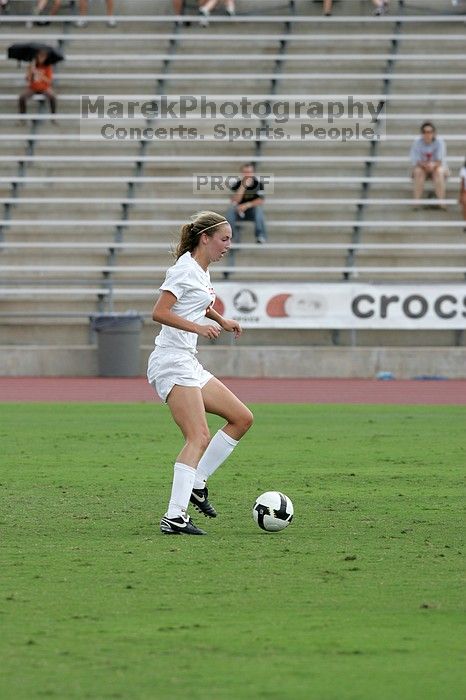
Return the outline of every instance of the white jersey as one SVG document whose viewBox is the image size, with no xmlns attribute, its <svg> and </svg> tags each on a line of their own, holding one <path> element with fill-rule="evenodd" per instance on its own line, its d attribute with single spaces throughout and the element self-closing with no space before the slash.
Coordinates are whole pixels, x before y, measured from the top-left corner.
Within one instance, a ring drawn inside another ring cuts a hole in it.
<svg viewBox="0 0 466 700">
<path fill-rule="evenodd" d="M 159 290 L 171 292 L 177 300 L 171 310 L 181 317 L 195 323 L 199 323 L 204 319 L 207 309 L 212 306 L 215 300 L 215 293 L 210 280 L 210 274 L 200 266 L 188 251 L 180 257 L 174 265 L 167 270 L 165 281 L 161 286 Z M 196 348 L 198 337 L 196 333 L 181 330 L 162 324 L 162 328 L 155 340 L 155 345 L 159 347 L 184 349 L 196 354 Z"/>
</svg>

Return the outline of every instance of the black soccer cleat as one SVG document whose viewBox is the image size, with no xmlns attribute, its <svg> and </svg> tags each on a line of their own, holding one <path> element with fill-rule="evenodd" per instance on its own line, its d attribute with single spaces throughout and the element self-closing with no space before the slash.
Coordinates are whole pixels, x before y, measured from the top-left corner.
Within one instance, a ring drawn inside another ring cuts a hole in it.
<svg viewBox="0 0 466 700">
<path fill-rule="evenodd" d="M 208 491 L 207 487 L 200 489 L 193 489 L 191 494 L 190 501 L 196 509 L 207 517 L 212 518 L 217 517 L 217 512 L 208 499 Z"/>
<path fill-rule="evenodd" d="M 191 535 L 206 535 L 207 533 L 203 530 L 196 527 L 190 517 L 185 518 L 181 516 L 174 518 L 169 518 L 165 515 L 160 522 L 160 529 L 163 534 L 174 535 L 182 534 Z"/>
</svg>

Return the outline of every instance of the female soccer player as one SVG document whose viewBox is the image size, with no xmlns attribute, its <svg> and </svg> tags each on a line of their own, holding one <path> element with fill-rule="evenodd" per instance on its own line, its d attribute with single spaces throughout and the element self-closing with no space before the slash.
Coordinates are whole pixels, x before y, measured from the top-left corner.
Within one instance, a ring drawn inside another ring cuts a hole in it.
<svg viewBox="0 0 466 700">
<path fill-rule="evenodd" d="M 230 390 L 203 368 L 196 358 L 197 337 L 202 336 L 211 340 L 218 337 L 222 329 L 240 337 L 242 330 L 239 322 L 225 319 L 213 309 L 215 297 L 208 270 L 210 263 L 219 261 L 229 250 L 232 236 L 231 228 L 224 216 L 210 211 L 203 211 L 182 227 L 180 239 L 176 252 L 176 263 L 168 270 L 152 315 L 154 320 L 163 326 L 155 341 L 155 349 L 149 357 L 147 376 L 149 381 L 160 397 L 168 406 L 185 439 L 185 444 L 175 462 L 171 495 L 167 511 L 161 521 L 160 528 L 163 534 L 181 534 L 202 535 L 206 533 L 195 525 L 187 513 L 189 502 L 208 518 L 216 517 L 217 513 L 208 499 L 207 480 L 226 459 L 253 422 L 252 413 Z M 211 438 L 205 416 L 206 412 L 220 416 L 228 422 Z M 205 316 L 215 323 L 209 324 L 202 323 Z"/>
</svg>

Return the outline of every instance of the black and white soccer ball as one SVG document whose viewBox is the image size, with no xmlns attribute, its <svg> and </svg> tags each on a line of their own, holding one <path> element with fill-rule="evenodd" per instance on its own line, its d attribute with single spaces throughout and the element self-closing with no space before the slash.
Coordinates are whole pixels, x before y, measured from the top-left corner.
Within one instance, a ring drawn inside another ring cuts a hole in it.
<svg viewBox="0 0 466 700">
<path fill-rule="evenodd" d="M 282 530 L 288 526 L 292 520 L 294 512 L 293 504 L 289 498 L 281 492 L 271 491 L 262 494 L 256 500 L 252 511 L 254 520 L 261 529 L 270 532 L 274 532 Z"/>
</svg>

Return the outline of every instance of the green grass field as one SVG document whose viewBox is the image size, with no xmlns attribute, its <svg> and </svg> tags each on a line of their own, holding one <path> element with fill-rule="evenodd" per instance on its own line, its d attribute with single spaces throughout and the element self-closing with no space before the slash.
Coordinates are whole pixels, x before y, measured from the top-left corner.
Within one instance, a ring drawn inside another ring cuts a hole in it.
<svg viewBox="0 0 466 700">
<path fill-rule="evenodd" d="M 209 523 L 198 515 L 195 521 L 208 530 L 209 537 L 169 537 L 160 535 L 157 527 L 169 494 L 173 461 L 182 442 L 165 406 L 155 405 L 1 404 L 1 485 L 0 696 L 3 700 L 121 698 L 127 700 L 242 699 L 299 700 L 459 700 L 465 697 L 462 567 L 461 546 L 466 410 L 458 407 L 256 405 L 256 424 L 210 483 L 212 500 L 222 515 Z M 265 490 L 282 490 L 294 501 L 295 519 L 286 531 L 266 534 L 253 523 L 251 511 L 255 497 Z"/>
</svg>

